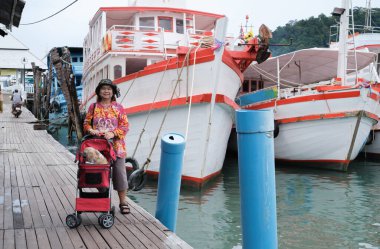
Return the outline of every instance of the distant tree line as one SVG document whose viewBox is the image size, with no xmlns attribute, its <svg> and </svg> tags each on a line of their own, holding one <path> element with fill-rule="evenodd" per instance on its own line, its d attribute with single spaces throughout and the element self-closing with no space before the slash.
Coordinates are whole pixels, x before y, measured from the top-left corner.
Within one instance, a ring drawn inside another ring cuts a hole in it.
<svg viewBox="0 0 380 249">
<path fill-rule="evenodd" d="M 317 17 L 311 17 L 305 20 L 294 20 L 290 21 L 284 26 L 277 27 L 277 28 L 273 33 L 273 38 L 270 43 L 273 44 L 288 44 L 291 38 L 293 38 L 293 42 L 292 46 L 273 46 L 269 48 L 274 56 L 302 49 L 316 47 L 329 47 L 330 39 L 335 42 L 337 30 L 332 28 L 330 32 L 330 27 L 339 23 L 339 17 L 328 16 L 321 14 Z M 365 19 L 367 10 L 366 8 L 356 7 L 354 10 L 354 25 L 365 25 Z M 376 26 L 380 27 L 380 8 L 372 8 L 372 23 L 371 21 L 372 28 Z M 361 30 L 358 29 L 354 32 L 364 32 L 361 28 Z"/>
</svg>

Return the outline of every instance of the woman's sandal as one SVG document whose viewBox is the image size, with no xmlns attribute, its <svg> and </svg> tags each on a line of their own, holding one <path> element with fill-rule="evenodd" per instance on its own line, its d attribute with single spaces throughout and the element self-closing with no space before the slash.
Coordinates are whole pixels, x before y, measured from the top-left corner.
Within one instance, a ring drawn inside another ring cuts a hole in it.
<svg viewBox="0 0 380 249">
<path fill-rule="evenodd" d="M 121 214 L 129 214 L 130 212 L 130 208 L 128 204 L 126 203 L 124 204 L 119 204 L 119 206 Z"/>
</svg>

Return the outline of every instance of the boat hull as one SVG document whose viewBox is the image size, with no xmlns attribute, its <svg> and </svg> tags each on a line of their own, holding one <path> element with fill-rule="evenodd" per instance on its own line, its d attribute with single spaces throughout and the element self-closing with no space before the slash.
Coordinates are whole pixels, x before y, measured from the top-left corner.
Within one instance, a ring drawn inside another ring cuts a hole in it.
<svg viewBox="0 0 380 249">
<path fill-rule="evenodd" d="M 178 133 L 185 136 L 188 129 L 182 177 L 184 183 L 188 185 L 201 186 L 210 179 L 219 174 L 222 168 L 228 141 L 234 118 L 234 110 L 238 107 L 234 101 L 241 82 L 239 73 L 221 60 L 217 62 L 211 49 L 209 55 L 205 52 L 203 61 L 182 67 L 181 63 L 176 62 L 160 63 L 157 67 L 151 66 L 135 74 L 114 81 L 120 89 L 121 96 L 118 100 L 122 103 L 128 116 L 130 127 L 126 140 L 128 155 L 136 158 L 140 165 L 144 164 L 158 136 L 156 144 L 150 158 L 151 162 L 146 172 L 154 175 L 159 173 L 160 144 L 160 138 L 167 133 Z M 87 108 L 95 99 L 94 95 L 85 102 Z M 215 76 L 216 67 L 220 67 L 219 75 Z M 163 122 L 162 130 L 158 135 L 158 131 Z M 167 116 L 165 111 L 169 105 L 170 106 Z M 137 143 L 139 148 L 134 153 Z M 144 131 L 139 142 L 142 129 Z"/>
<path fill-rule="evenodd" d="M 275 101 L 259 102 L 245 108 L 257 110 L 264 109 L 270 109 L 274 110 L 275 118 L 279 125 L 279 133 L 275 140 L 275 157 L 278 165 L 296 165 L 304 167 L 315 167 L 327 169 L 346 171 L 350 162 L 356 158 L 358 154 L 364 147 L 369 133 L 378 118 L 375 113 L 379 107 L 378 98 L 378 92 L 372 89 L 358 88 L 340 89 L 337 91 L 324 92 L 308 94 L 304 93 L 298 96 L 278 100 L 275 105 Z"/>
<path fill-rule="evenodd" d="M 368 135 L 374 122 L 372 118 L 354 116 L 354 117 L 341 118 L 322 120 L 299 122 L 280 125 L 280 131 L 278 136 L 275 140 L 275 158 L 281 163 L 300 165 L 307 167 L 316 167 L 320 168 L 346 171 L 350 161 L 356 158 L 358 154 L 365 144 Z"/>
</svg>

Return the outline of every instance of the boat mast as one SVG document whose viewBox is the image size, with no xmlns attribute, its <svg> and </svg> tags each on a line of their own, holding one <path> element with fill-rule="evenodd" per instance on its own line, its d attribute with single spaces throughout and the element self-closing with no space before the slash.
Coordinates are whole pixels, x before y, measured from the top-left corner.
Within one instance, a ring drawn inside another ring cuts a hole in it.
<svg viewBox="0 0 380 249">
<path fill-rule="evenodd" d="M 347 40 L 348 36 L 349 14 L 349 0 L 342 0 L 342 7 L 344 11 L 340 17 L 340 21 L 339 40 L 339 50 L 338 61 L 337 78 L 341 78 L 342 85 L 346 85 L 347 84 L 346 80 L 347 76 Z"/>
</svg>

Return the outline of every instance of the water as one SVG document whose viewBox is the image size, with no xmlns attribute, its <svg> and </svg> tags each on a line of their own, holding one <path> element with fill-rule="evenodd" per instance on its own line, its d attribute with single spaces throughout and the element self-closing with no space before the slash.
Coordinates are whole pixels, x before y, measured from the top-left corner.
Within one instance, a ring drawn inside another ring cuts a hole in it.
<svg viewBox="0 0 380 249">
<path fill-rule="evenodd" d="M 276 167 L 277 216 L 279 248 L 288 249 L 380 249 L 380 163 L 375 161 L 356 160 L 351 164 L 347 173 L 307 169 L 287 168 Z M 222 173 L 201 191 L 185 189 L 181 191 L 176 232 L 180 237 L 196 249 L 213 248 L 222 249 L 241 248 L 242 239 L 240 223 L 240 203 L 237 160 L 236 156 L 230 155 L 226 158 Z M 155 214 L 157 187 L 156 182 L 148 182 L 145 188 L 138 192 L 130 192 L 128 196 L 153 215 Z M 54 136 L 67 146 L 66 132 L 61 132 Z M 75 143 L 68 146 L 75 152 Z"/>
</svg>

